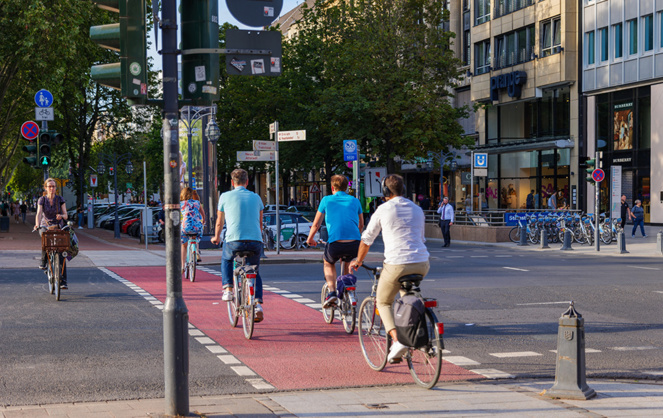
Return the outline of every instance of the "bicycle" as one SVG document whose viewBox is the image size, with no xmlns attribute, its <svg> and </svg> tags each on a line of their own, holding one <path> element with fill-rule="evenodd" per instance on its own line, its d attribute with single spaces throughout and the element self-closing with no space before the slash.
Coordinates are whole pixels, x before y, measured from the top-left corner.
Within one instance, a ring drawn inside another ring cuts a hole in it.
<svg viewBox="0 0 663 418">
<path fill-rule="evenodd" d="M 402 290 L 424 300 L 426 328 L 428 332 L 428 343 L 420 348 L 410 347 L 403 357 L 407 362 L 410 373 L 417 384 L 422 387 L 430 389 L 438 382 L 441 372 L 443 343 L 443 323 L 439 322 L 432 308 L 437 307 L 437 302 L 434 298 L 422 298 L 419 285 L 424 276 L 418 275 L 406 275 L 399 278 Z M 392 338 L 387 334 L 382 320 L 376 305 L 376 295 L 378 283 L 382 268 L 362 264 L 372 278 L 372 287 L 371 294 L 362 301 L 359 312 L 359 339 L 363 355 L 368 364 L 373 370 L 380 371 L 385 367 Z"/>
<path fill-rule="evenodd" d="M 345 332 L 352 335 L 356 326 L 357 315 L 356 306 L 356 283 L 342 283 L 343 274 L 337 278 L 337 284 L 338 302 L 328 308 L 324 308 L 325 299 L 329 290 L 326 282 L 323 284 L 321 294 L 322 313 L 327 324 L 332 324 L 335 314 L 334 310 L 338 310 L 342 320 Z M 346 263 L 341 260 L 341 272 L 344 271 Z M 339 290 L 339 283 L 343 290 Z"/>
<path fill-rule="evenodd" d="M 257 275 L 257 266 L 246 264 L 246 259 L 254 255 L 252 251 L 239 251 L 235 256 L 234 262 L 233 281 L 233 299 L 227 303 L 228 314 L 232 328 L 236 326 L 241 315 L 244 334 L 246 339 L 251 339 L 254 328 L 254 321 L 255 307 L 258 302 L 255 299 L 255 282 Z"/>
<path fill-rule="evenodd" d="M 185 279 L 189 279 L 192 283 L 195 281 L 198 253 L 198 245 L 199 239 L 197 234 L 186 234 L 188 238 L 187 244 L 186 261 L 184 266 L 184 271 Z"/>
<path fill-rule="evenodd" d="M 65 272 L 67 252 L 70 246 L 70 235 L 67 230 L 74 223 L 68 223 L 68 225 L 61 229 L 56 226 L 50 226 L 47 228 L 39 228 L 44 230 L 41 237 L 42 241 L 42 247 L 47 255 L 47 268 L 45 272 L 48 278 L 49 294 L 55 294 L 56 301 L 60 300 L 62 276 Z"/>
</svg>

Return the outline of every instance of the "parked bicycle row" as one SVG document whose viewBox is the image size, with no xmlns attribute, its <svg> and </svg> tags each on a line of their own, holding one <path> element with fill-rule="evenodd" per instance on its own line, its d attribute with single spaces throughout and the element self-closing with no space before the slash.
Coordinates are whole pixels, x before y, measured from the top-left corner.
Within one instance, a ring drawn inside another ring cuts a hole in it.
<svg viewBox="0 0 663 418">
<path fill-rule="evenodd" d="M 563 212 L 541 215 L 525 215 L 518 219 L 518 225 L 511 229 L 508 236 L 512 242 L 520 242 L 521 233 L 525 233 L 530 244 L 536 244 L 540 243 L 542 231 L 546 231 L 549 243 L 563 242 L 566 230 L 570 232 L 572 241 L 581 244 L 593 245 L 595 234 L 595 221 L 594 214 L 589 214 Z M 607 217 L 603 212 L 599 217 L 599 236 L 602 243 L 610 244 L 617 239 L 617 234 L 622 231 L 620 218 L 615 219 Z"/>
</svg>

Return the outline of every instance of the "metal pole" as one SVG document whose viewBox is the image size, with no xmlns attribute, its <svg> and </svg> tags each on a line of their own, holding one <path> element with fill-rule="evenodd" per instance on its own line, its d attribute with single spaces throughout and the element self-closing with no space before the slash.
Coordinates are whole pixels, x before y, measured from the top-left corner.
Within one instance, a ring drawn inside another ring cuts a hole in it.
<svg viewBox="0 0 663 418">
<path fill-rule="evenodd" d="M 200 179 L 202 186 L 201 206 L 203 207 L 206 217 L 204 224 L 204 232 L 205 234 L 209 233 L 209 229 L 210 225 L 209 218 L 212 209 L 209 206 L 209 185 L 208 178 L 209 174 L 208 161 L 208 147 L 209 142 L 205 133 L 205 129 L 203 128 L 202 133 L 202 175 Z M 202 118 L 202 126 L 200 127 L 206 127 L 207 118 L 206 116 Z"/>
<path fill-rule="evenodd" d="M 147 206 L 147 192 L 146 169 L 146 163 L 144 160 L 143 164 L 144 174 L 144 192 L 143 190 L 144 198 L 144 220 L 143 224 L 145 232 L 144 231 L 145 241 L 145 248 L 147 251 L 148 247 L 148 238 L 147 219 L 148 213 Z"/>
<path fill-rule="evenodd" d="M 162 25 L 163 47 L 162 52 L 164 115 L 163 125 L 164 169 L 164 205 L 166 225 L 166 273 L 167 295 L 163 311 L 164 323 L 164 345 L 165 413 L 169 415 L 189 415 L 189 395 L 188 380 L 189 364 L 188 341 L 188 311 L 182 295 L 180 227 L 179 182 L 179 151 L 178 130 L 179 114 L 178 110 L 177 29 L 177 0 L 162 0 Z"/>
<path fill-rule="evenodd" d="M 115 207 L 114 233 L 114 238 L 120 239 L 119 221 L 118 216 L 118 203 L 117 180 L 117 154 L 114 154 L 113 159 L 113 163 L 114 171 L 113 169 L 114 179 L 114 185 Z"/>
<path fill-rule="evenodd" d="M 187 159 L 187 167 L 188 183 L 190 188 L 194 188 L 193 184 L 192 167 L 192 127 L 191 110 L 191 106 L 187 106 L 187 121 L 188 127 L 187 132 L 188 146 L 187 150 L 188 154 Z"/>
<path fill-rule="evenodd" d="M 595 211 L 594 209 L 595 214 L 594 223 L 595 228 L 594 235 L 595 245 L 595 249 L 598 253 L 600 250 L 600 235 L 599 226 L 600 194 L 600 182 L 594 182 L 595 190 Z M 595 152 L 595 167 L 599 169 L 599 152 Z"/>
<path fill-rule="evenodd" d="M 472 151 L 471 154 L 471 161 L 470 165 L 471 177 L 471 190 L 470 209 L 470 213 L 474 212 L 473 211 L 474 190 L 474 177 L 473 172 L 474 166 L 473 168 L 474 160 L 474 151 Z"/>
<path fill-rule="evenodd" d="M 280 254 L 280 216 L 279 212 L 280 200 L 279 196 L 280 192 L 279 179 L 279 147 L 278 138 L 279 126 L 277 120 L 274 123 L 275 130 L 274 128 L 275 152 L 275 190 L 276 212 L 276 248 L 277 254 Z"/>
</svg>

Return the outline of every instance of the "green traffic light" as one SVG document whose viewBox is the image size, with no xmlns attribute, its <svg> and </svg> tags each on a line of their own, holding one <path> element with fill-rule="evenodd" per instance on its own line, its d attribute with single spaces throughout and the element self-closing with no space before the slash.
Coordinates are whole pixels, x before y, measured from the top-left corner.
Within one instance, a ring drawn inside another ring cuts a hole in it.
<svg viewBox="0 0 663 418">
<path fill-rule="evenodd" d="M 50 157 L 46 156 L 42 156 L 41 158 L 40 156 L 40 165 L 43 167 L 49 166 L 50 164 Z"/>
</svg>

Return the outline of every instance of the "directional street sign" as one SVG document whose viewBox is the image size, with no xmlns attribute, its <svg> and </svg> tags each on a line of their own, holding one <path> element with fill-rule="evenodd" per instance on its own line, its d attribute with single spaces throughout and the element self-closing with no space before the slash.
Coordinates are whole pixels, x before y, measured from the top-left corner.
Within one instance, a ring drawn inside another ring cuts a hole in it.
<svg viewBox="0 0 663 418">
<path fill-rule="evenodd" d="M 36 93 L 34 99 L 37 106 L 46 108 L 51 106 L 53 102 L 53 96 L 48 90 L 42 89 Z"/>
<path fill-rule="evenodd" d="M 605 173 L 602 169 L 598 168 L 592 172 L 592 177 L 594 181 L 598 183 L 602 182 L 605 178 Z"/>
<path fill-rule="evenodd" d="M 365 172 L 364 180 L 365 186 L 365 197 L 377 197 L 382 196 L 382 180 L 386 177 L 387 173 L 386 167 L 379 167 L 375 168 L 367 168 Z"/>
<path fill-rule="evenodd" d="M 44 108 L 40 107 L 36 107 L 35 110 L 35 119 L 38 121 L 53 121 L 54 119 L 54 110 L 52 107 Z"/>
<path fill-rule="evenodd" d="M 301 141 L 306 140 L 306 130 L 298 130 L 294 131 L 278 131 L 278 142 L 293 141 Z"/>
<path fill-rule="evenodd" d="M 274 141 L 265 141 L 253 140 L 253 150 L 256 151 L 275 151 L 276 149 L 276 142 Z"/>
<path fill-rule="evenodd" d="M 276 151 L 237 151 L 237 161 L 245 161 L 249 162 L 254 161 L 276 161 Z"/>
<path fill-rule="evenodd" d="M 36 139 L 39 134 L 39 127 L 36 122 L 31 121 L 27 121 L 22 124 L 21 129 L 21 133 L 24 138 L 30 141 Z"/>
<path fill-rule="evenodd" d="M 357 140 L 343 140 L 343 147 L 344 161 L 357 161 L 358 159 Z"/>
</svg>

